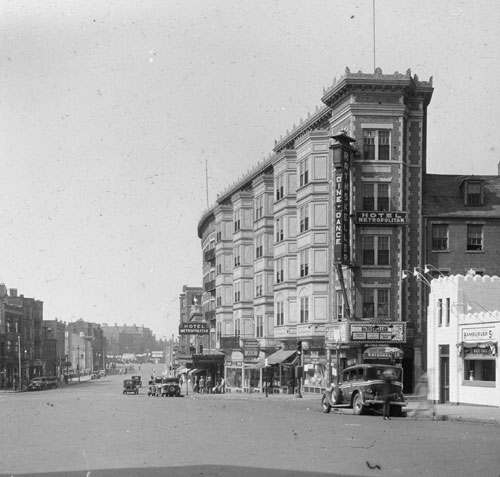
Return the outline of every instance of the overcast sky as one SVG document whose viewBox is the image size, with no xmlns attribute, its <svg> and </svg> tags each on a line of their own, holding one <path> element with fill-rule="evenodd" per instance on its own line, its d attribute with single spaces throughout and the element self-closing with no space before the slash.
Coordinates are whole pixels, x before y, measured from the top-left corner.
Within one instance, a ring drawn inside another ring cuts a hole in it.
<svg viewBox="0 0 500 477">
<path fill-rule="evenodd" d="M 0 190 L 0 282 L 44 303 L 44 318 L 68 321 L 80 318 L 97 323 L 146 325 L 160 337 L 177 333 L 179 314 L 178 298 L 184 285 L 201 286 L 202 254 L 196 226 L 207 205 L 204 162 L 208 161 L 208 198 L 211 205 L 216 195 L 271 152 L 275 141 L 321 103 L 322 92 L 349 67 L 353 71 L 373 72 L 372 0 L 155 1 L 0 1 L 0 147 L 1 157 Z M 386 73 L 411 71 L 423 80 L 433 76 L 435 90 L 428 114 L 428 172 L 496 175 L 499 155 L 500 2 L 493 0 L 378 0 L 376 6 L 376 64 Z"/>
</svg>

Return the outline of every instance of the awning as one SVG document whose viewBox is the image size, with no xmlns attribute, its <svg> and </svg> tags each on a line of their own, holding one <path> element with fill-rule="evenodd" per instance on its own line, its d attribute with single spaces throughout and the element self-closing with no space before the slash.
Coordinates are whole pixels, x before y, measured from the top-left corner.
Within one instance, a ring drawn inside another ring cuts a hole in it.
<svg viewBox="0 0 500 477">
<path fill-rule="evenodd" d="M 265 367 L 265 364 L 262 362 L 258 362 L 260 363 L 245 363 L 244 367 L 246 368 L 244 369 L 260 369 Z"/>
<path fill-rule="evenodd" d="M 175 370 L 176 374 L 183 374 L 189 371 L 187 367 L 181 366 L 183 367 L 180 367 Z"/>
<path fill-rule="evenodd" d="M 297 350 L 278 350 L 278 351 L 274 353 L 267 358 L 269 366 L 270 365 L 280 364 L 282 363 L 288 359 L 297 352 L 295 351 Z"/>
</svg>

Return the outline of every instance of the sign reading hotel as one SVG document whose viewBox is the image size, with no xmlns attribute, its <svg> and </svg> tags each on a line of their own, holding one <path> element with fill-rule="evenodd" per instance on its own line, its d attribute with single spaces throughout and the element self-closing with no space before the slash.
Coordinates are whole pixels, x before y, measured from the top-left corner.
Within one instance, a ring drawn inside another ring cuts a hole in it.
<svg viewBox="0 0 500 477">
<path fill-rule="evenodd" d="M 200 335 L 209 334 L 209 327 L 208 323 L 192 322 L 194 323 L 181 323 L 179 326 L 179 335 Z"/>
<path fill-rule="evenodd" d="M 406 212 L 356 212 L 356 221 L 358 224 L 371 225 L 402 225 L 406 224 Z"/>
<path fill-rule="evenodd" d="M 401 343 L 406 341 L 406 323 L 402 322 L 385 322 L 381 323 L 373 323 L 351 324 L 351 341 L 356 342 L 368 342 Z"/>
<path fill-rule="evenodd" d="M 340 167 L 336 167 L 335 176 L 334 207 L 334 262 L 338 264 L 348 264 L 350 259 L 349 242 L 349 221 L 350 199 L 349 195 L 350 191 L 349 182 L 349 166 L 350 154 L 347 150 L 342 150 L 342 158 Z"/>
</svg>

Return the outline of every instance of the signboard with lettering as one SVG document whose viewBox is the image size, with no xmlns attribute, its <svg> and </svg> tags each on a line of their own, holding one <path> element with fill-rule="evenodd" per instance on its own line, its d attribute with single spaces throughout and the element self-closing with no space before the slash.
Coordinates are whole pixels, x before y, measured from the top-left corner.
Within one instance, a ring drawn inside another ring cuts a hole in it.
<svg viewBox="0 0 500 477">
<path fill-rule="evenodd" d="M 209 334 L 209 327 L 208 323 L 195 322 L 191 323 L 181 323 L 179 326 L 179 335 L 200 335 Z"/>
<path fill-rule="evenodd" d="M 406 224 L 406 212 L 372 212 L 356 212 L 356 221 L 358 224 L 369 225 L 402 225 Z"/>
<path fill-rule="evenodd" d="M 495 329 L 492 327 L 476 327 L 472 328 L 462 328 L 462 341 L 466 342 L 486 340 L 490 340 L 494 339 L 495 333 Z"/>
<path fill-rule="evenodd" d="M 357 342 L 382 342 L 401 343 L 406 341 L 406 322 L 390 322 L 372 323 L 366 322 L 368 323 L 351 324 L 351 340 Z"/>
<path fill-rule="evenodd" d="M 350 218 L 350 184 L 349 180 L 350 172 L 350 152 L 341 148 L 341 159 L 340 163 L 335 163 L 334 198 L 334 263 L 341 264 L 349 264 L 350 254 L 349 246 Z"/>
</svg>

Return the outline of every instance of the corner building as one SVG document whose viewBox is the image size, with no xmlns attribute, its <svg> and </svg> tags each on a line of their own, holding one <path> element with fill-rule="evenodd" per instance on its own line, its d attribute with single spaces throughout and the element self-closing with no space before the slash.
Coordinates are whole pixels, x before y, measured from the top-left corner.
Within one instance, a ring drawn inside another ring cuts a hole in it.
<svg viewBox="0 0 500 477">
<path fill-rule="evenodd" d="M 303 368 L 303 391 L 320 393 L 339 372 L 339 368 L 373 358 L 401 361 L 405 372 L 405 390 L 412 390 L 415 376 L 419 376 L 423 365 L 425 284 L 416 280 L 401 280 L 401 271 L 421 267 L 426 253 L 423 249 L 422 186 L 426 170 L 426 117 L 433 90 L 431 81 L 421 81 L 408 70 L 405 74 L 383 74 L 379 68 L 373 74 L 351 73 L 347 67 L 345 74 L 323 93 L 321 107 L 276 142 L 273 152 L 228 189 L 219 194 L 216 205 L 204 213 L 197 226 L 204 253 L 204 292 L 202 306 L 215 334 L 215 347 L 225 352 L 225 374 L 228 388 L 240 391 L 262 391 L 264 382 L 269 382 L 273 392 L 292 392 L 297 385 L 295 367 Z M 297 354 L 298 342 L 303 353 Z"/>
</svg>

